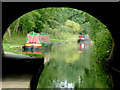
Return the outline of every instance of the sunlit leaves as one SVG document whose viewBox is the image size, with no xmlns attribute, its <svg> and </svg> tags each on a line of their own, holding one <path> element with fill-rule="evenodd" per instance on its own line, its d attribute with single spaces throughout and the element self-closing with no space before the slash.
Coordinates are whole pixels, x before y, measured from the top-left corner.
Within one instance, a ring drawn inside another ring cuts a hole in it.
<svg viewBox="0 0 120 90">
<path fill-rule="evenodd" d="M 65 25 L 73 29 L 72 30 L 75 34 L 75 32 L 78 33 L 83 31 L 83 29 L 79 24 L 74 22 L 74 21 L 67 20 L 65 23 Z"/>
</svg>

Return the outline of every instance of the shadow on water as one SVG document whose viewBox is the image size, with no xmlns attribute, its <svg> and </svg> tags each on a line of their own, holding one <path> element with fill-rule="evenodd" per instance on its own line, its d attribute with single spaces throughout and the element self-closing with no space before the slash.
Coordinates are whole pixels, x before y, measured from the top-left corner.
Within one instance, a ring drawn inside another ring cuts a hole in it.
<svg viewBox="0 0 120 90">
<path fill-rule="evenodd" d="M 109 78 L 105 72 L 104 73 L 100 71 L 99 71 L 98 67 L 99 68 L 97 64 L 96 66 L 95 58 L 93 52 L 93 46 L 91 45 L 91 41 L 83 41 L 78 44 L 79 43 L 75 43 L 61 44 L 57 45 L 57 44 L 52 46 L 52 48 L 50 56 L 47 56 L 46 57 L 49 62 L 47 62 L 49 63 L 44 65 L 44 70 L 39 78 L 39 79 L 38 83 L 37 88 L 110 88 L 110 81 L 108 80 Z M 50 57 L 50 62 L 48 58 Z M 108 77 L 107 78 L 107 79 L 104 78 Z M 103 74 L 98 74 L 101 73 Z M 101 75 L 103 76 L 100 76 Z"/>
</svg>

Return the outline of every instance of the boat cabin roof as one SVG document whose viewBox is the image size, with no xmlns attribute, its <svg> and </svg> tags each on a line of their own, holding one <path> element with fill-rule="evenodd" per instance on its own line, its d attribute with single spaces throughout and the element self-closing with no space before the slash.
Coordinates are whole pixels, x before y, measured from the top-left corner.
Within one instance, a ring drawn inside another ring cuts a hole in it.
<svg viewBox="0 0 120 90">
<path fill-rule="evenodd" d="M 45 34 L 41 33 L 43 34 L 39 33 L 31 32 L 33 33 L 28 33 L 27 36 L 26 43 L 39 43 L 50 42 L 50 39 L 48 34 Z"/>
</svg>

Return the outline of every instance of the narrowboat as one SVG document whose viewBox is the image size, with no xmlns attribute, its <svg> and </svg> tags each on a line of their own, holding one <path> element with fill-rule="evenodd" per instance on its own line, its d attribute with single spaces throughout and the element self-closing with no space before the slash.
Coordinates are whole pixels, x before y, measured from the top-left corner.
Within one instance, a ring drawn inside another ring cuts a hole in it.
<svg viewBox="0 0 120 90">
<path fill-rule="evenodd" d="M 27 53 L 37 53 L 41 54 L 45 52 L 49 52 L 51 49 L 52 42 L 51 44 L 50 39 L 50 38 L 48 34 L 38 33 L 32 32 L 27 34 L 26 42 L 23 48 L 24 50 L 23 51 Z"/>
<path fill-rule="evenodd" d="M 82 41 L 89 40 L 90 40 L 90 39 L 89 35 L 79 35 L 78 38 L 78 43 Z"/>
</svg>

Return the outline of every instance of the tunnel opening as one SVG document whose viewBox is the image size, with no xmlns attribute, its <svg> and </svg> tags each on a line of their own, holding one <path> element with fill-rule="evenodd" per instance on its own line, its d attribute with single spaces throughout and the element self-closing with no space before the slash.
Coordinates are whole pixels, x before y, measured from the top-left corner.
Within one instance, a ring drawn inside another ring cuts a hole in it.
<svg viewBox="0 0 120 90">
<path fill-rule="evenodd" d="M 115 50 L 114 48 L 118 47 L 118 44 L 113 43 L 113 46 L 111 56 L 109 59 L 110 60 L 112 60 L 114 57 L 115 59 L 114 54 L 116 52 L 116 48 Z M 108 65 L 113 65 L 111 63 Z M 114 66 L 117 64 L 115 63 L 116 64 L 112 66 Z M 117 46 L 115 46 L 116 44 Z M 113 36 L 114 38 L 114 35 Z M 116 41 L 115 40 L 115 42 L 116 42 Z M 114 63 L 114 62 L 113 61 L 113 63 Z M 118 67 L 119 67 L 119 66 L 118 65 Z"/>
</svg>

